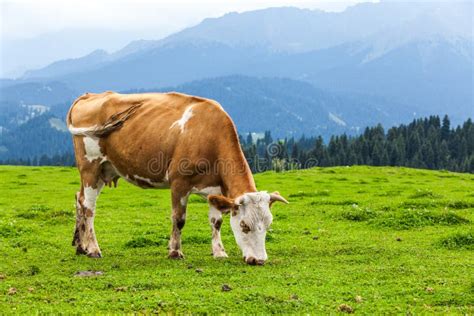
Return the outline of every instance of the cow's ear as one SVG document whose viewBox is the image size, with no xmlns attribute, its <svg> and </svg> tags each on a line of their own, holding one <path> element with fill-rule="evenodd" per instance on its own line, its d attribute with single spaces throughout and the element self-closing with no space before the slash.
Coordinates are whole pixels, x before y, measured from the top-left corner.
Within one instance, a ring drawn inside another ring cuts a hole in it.
<svg viewBox="0 0 474 316">
<path fill-rule="evenodd" d="M 276 191 L 270 194 L 270 208 L 275 201 L 279 201 L 285 203 L 285 204 L 289 204 L 289 203 L 286 199 L 282 197 L 278 191 Z"/>
<path fill-rule="evenodd" d="M 222 195 L 210 195 L 209 194 L 208 199 L 209 204 L 222 212 L 227 213 L 231 210 L 235 209 L 237 206 L 234 201 L 235 200 L 226 197 Z"/>
</svg>

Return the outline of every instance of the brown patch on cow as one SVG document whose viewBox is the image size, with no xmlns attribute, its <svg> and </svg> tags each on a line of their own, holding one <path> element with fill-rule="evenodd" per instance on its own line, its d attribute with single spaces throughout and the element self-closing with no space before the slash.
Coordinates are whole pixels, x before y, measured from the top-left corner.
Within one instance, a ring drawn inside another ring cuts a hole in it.
<svg viewBox="0 0 474 316">
<path fill-rule="evenodd" d="M 139 107 L 141 107 L 143 103 L 135 103 L 126 109 L 120 112 L 116 113 L 109 117 L 109 118 L 102 126 L 98 127 L 94 130 L 92 135 L 96 137 L 104 137 L 108 135 L 114 131 L 122 127 L 125 122 L 135 114 Z"/>
<path fill-rule="evenodd" d="M 214 226 L 216 230 L 220 230 L 221 228 L 221 227 L 223 220 L 221 219 L 217 219 L 214 224 Z"/>
<path fill-rule="evenodd" d="M 79 243 L 80 240 L 78 239 L 80 238 L 79 235 L 79 231 L 77 226 L 76 226 L 72 242 L 72 246 L 74 246 Z"/>
<path fill-rule="evenodd" d="M 84 232 L 86 231 L 85 223 L 82 223 L 80 227 L 81 231 Z"/>
<path fill-rule="evenodd" d="M 87 253 L 87 251 L 86 250 L 81 247 L 83 246 L 78 245 L 76 248 L 76 255 L 86 255 Z"/>
<path fill-rule="evenodd" d="M 208 161 L 199 161 L 196 166 L 195 169 L 197 170 L 195 170 L 197 174 L 206 175 L 204 174 L 209 174 L 212 169 L 212 168 Z"/>
<path fill-rule="evenodd" d="M 213 216 L 210 221 L 211 221 L 212 224 L 215 224 L 216 220 Z"/>
<path fill-rule="evenodd" d="M 178 219 L 176 223 L 178 229 L 181 230 L 182 230 L 183 226 L 184 228 L 185 223 L 185 219 L 183 218 L 179 219 Z"/>
<path fill-rule="evenodd" d="M 250 228 L 243 220 L 242 222 L 241 220 L 240 225 L 242 229 L 242 232 L 247 234 L 248 233 L 250 232 Z"/>
<path fill-rule="evenodd" d="M 208 198 L 209 203 L 222 212 L 227 211 L 227 212 L 231 209 L 233 209 L 235 205 L 234 200 L 224 196 L 220 195 L 209 195 Z"/>
<path fill-rule="evenodd" d="M 86 217 L 92 217 L 94 216 L 94 212 L 90 209 L 86 209 L 85 214 Z"/>
</svg>

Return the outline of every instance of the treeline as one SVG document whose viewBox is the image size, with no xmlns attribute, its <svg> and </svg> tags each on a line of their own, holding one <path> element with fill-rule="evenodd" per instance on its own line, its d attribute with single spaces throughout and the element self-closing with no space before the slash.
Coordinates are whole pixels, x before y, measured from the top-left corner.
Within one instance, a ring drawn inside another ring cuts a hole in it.
<svg viewBox="0 0 474 316">
<path fill-rule="evenodd" d="M 264 137 L 255 141 L 251 135 L 241 138 L 245 154 L 253 171 L 258 172 L 269 170 L 286 170 L 307 168 L 317 166 L 363 165 L 382 166 L 403 166 L 428 169 L 444 169 L 453 171 L 474 173 L 474 126 L 472 120 L 468 119 L 465 123 L 452 129 L 449 118 L 445 116 L 441 122 L 439 116 L 430 116 L 429 118 L 417 119 L 408 124 L 390 128 L 386 132 L 381 125 L 366 129 L 361 135 L 352 137 L 346 135 L 332 136 L 326 145 L 321 137 L 309 138 L 303 137 L 299 139 L 290 138 L 274 142 L 269 132 L 265 133 Z"/>
<path fill-rule="evenodd" d="M 0 165 L 15 165 L 38 166 L 75 166 L 75 157 L 73 153 L 65 153 L 63 154 L 58 154 L 53 156 L 43 155 L 39 157 L 35 157 L 31 159 L 30 158 L 22 159 L 8 159 L 0 161 Z"/>
<path fill-rule="evenodd" d="M 326 144 L 321 136 L 315 137 L 288 138 L 281 140 L 274 140 L 269 131 L 265 132 L 262 138 L 252 134 L 240 136 L 241 144 L 245 155 L 253 172 L 261 172 L 269 170 L 281 171 L 286 170 L 310 168 L 316 166 L 362 165 L 383 166 L 403 166 L 428 169 L 444 169 L 452 171 L 474 173 L 474 125 L 471 118 L 456 128 L 451 128 L 449 119 L 446 115 L 442 120 L 437 116 L 430 116 L 429 118 L 417 119 L 408 124 L 390 128 L 386 132 L 381 125 L 365 129 L 361 135 L 352 137 L 346 135 L 332 136 Z M 1 161 L 2 164 L 23 165 L 73 165 L 75 160 L 72 153 L 49 157 L 44 155 L 34 159 Z"/>
</svg>

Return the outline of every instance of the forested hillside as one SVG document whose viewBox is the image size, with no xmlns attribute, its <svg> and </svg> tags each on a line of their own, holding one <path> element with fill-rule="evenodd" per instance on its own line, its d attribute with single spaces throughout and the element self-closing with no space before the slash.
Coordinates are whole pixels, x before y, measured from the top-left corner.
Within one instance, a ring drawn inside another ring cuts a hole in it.
<svg viewBox="0 0 474 316">
<path fill-rule="evenodd" d="M 362 134 L 355 136 L 349 136 L 345 134 L 332 136 L 327 143 L 321 136 L 313 137 L 274 139 L 269 131 L 261 134 L 250 134 L 240 136 L 242 147 L 253 172 L 261 172 L 269 170 L 281 171 L 295 169 L 304 169 L 316 166 L 334 166 L 357 165 L 388 166 L 403 166 L 427 169 L 444 169 L 453 171 L 474 173 L 474 124 L 470 118 L 460 126 L 452 127 L 449 119 L 446 115 L 442 120 L 437 116 L 421 119 L 417 119 L 408 124 L 390 128 L 386 131 L 380 124 L 374 127 L 367 127 Z M 69 151 L 61 154 L 36 156 L 28 159 L 7 159 L 0 162 L 4 164 L 37 165 L 73 165 L 75 156 Z M 69 143 L 66 139 L 61 137 L 55 138 L 55 145 L 64 146 L 64 142 Z M 41 137 L 40 133 L 31 137 Z M 41 146 L 42 142 L 38 141 L 37 146 Z"/>
<path fill-rule="evenodd" d="M 232 117 L 240 133 L 262 133 L 266 130 L 271 130 L 275 138 L 300 137 L 304 134 L 309 135 L 321 135 L 327 140 L 332 135 L 344 134 L 353 135 L 360 133 L 365 127 L 380 123 L 387 128 L 397 124 L 410 121 L 417 110 L 415 106 L 406 106 L 378 97 L 345 93 L 332 93 L 318 89 L 305 82 L 280 78 L 258 78 L 243 76 L 227 76 L 192 82 L 174 87 L 134 90 L 125 91 L 125 93 L 142 92 L 160 92 L 176 91 L 205 97 L 217 100 Z M 70 138 L 64 123 L 66 114 L 73 101 L 79 94 L 59 84 L 50 85 L 27 84 L 6 88 L 0 98 L 0 109 L 5 109 L 0 114 L 0 160 L 13 159 L 31 159 L 44 155 L 62 154 L 70 150 L 69 142 Z M 48 122 L 53 117 L 62 126 L 58 128 Z M 394 114 L 394 109 L 404 109 Z M 66 145 L 61 148 L 58 144 Z"/>
<path fill-rule="evenodd" d="M 344 134 L 331 137 L 329 143 L 325 144 L 322 137 L 278 140 L 274 141 L 271 137 L 270 133 L 266 133 L 264 138 L 255 143 L 251 142 L 251 137 L 242 140 L 245 153 L 253 170 L 257 172 L 268 170 L 281 170 L 305 168 L 316 166 L 368 165 L 379 166 L 404 166 L 429 169 L 445 169 L 454 171 L 474 173 L 474 124 L 470 118 L 463 125 L 452 128 L 448 116 L 443 117 L 442 123 L 438 115 L 423 119 L 418 119 L 409 124 L 391 128 L 385 132 L 381 125 L 365 129 L 364 133 L 355 137 L 351 137 Z"/>
</svg>

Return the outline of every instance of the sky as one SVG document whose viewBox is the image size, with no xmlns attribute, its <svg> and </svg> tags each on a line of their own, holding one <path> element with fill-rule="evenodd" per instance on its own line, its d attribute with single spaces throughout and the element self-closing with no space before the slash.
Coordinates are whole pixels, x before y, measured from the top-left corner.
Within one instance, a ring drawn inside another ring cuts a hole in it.
<svg viewBox="0 0 474 316">
<path fill-rule="evenodd" d="M 196 25 L 204 19 L 210 17 L 218 17 L 230 12 L 241 12 L 272 7 L 292 6 L 301 8 L 314 9 L 336 12 L 361 2 L 377 2 L 377 0 L 314 0 L 310 1 L 306 0 L 0 0 L 0 78 L 17 78 L 23 75 L 27 70 L 41 68 L 57 60 L 82 57 L 97 49 L 101 49 L 110 53 L 119 50 L 132 41 L 141 39 L 157 40 L 188 27 Z"/>
<path fill-rule="evenodd" d="M 329 11 L 342 11 L 348 6 L 361 2 L 368 2 L 366 0 L 317 1 L 299 0 L 205 0 L 168 0 L 164 1 L 150 0 L 103 0 L 97 1 L 89 0 L 0 0 L 1 28 L 1 37 L 3 41 L 35 37 L 43 33 L 55 32 L 67 29 L 106 29 L 110 30 L 139 31 L 143 32 L 143 37 L 150 37 L 159 38 L 189 26 L 197 24 L 206 17 L 217 17 L 229 12 L 235 11 L 240 12 L 270 7 L 291 6 Z"/>
</svg>

